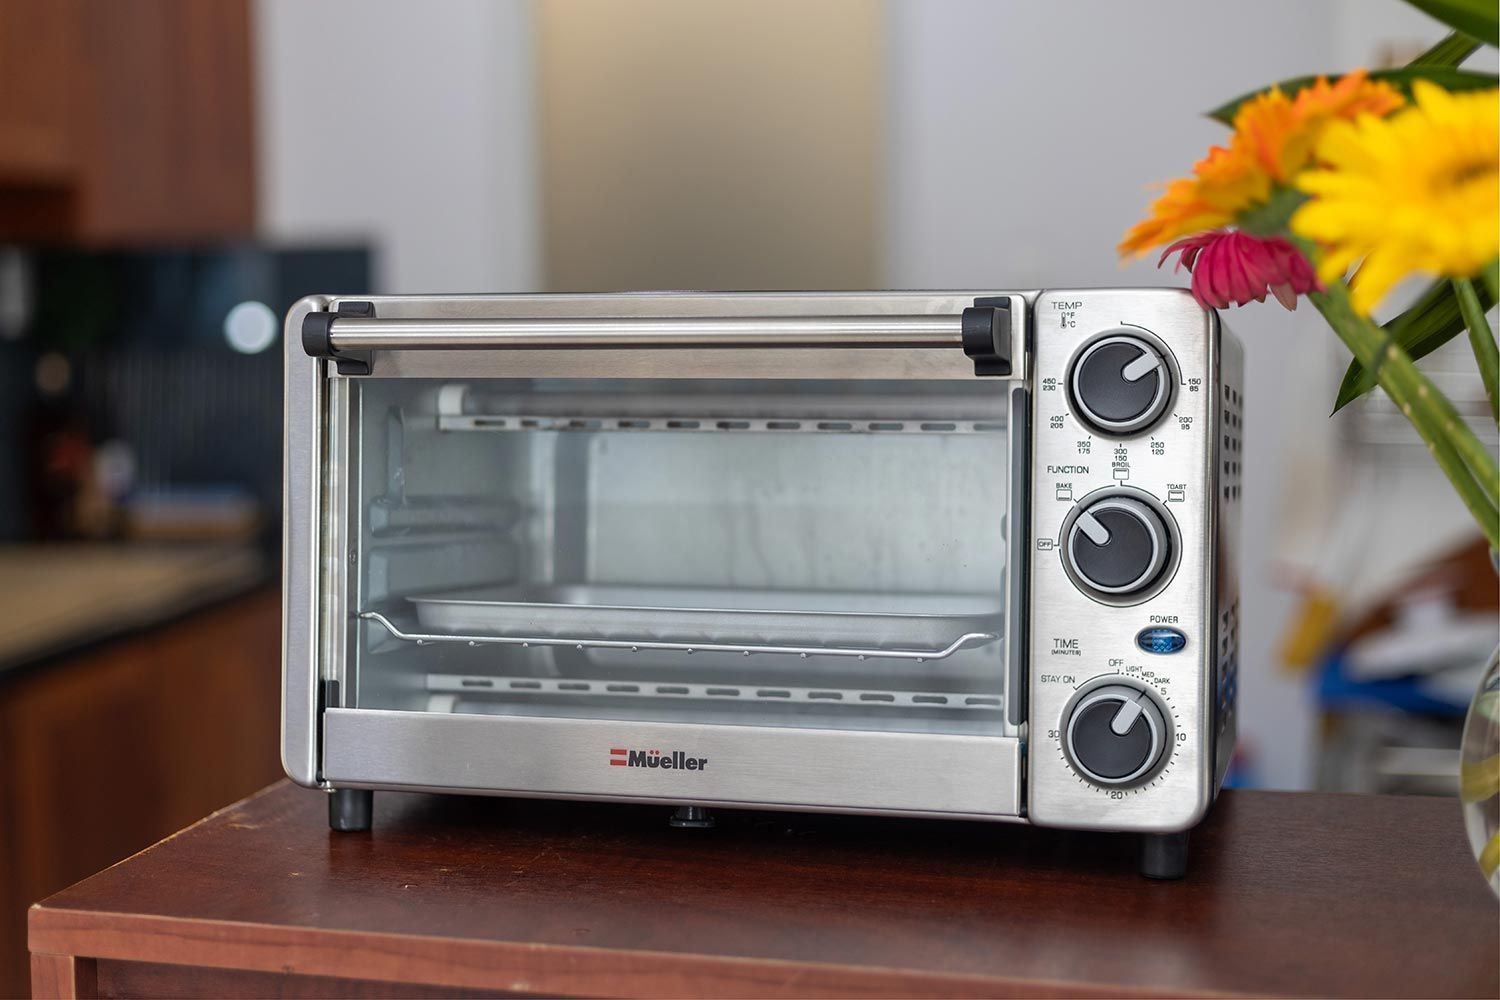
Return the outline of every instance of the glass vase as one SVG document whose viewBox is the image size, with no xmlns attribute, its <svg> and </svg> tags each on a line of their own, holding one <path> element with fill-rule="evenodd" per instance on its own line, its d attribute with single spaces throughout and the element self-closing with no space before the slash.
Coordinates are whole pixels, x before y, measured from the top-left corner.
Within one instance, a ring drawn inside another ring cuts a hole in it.
<svg viewBox="0 0 1500 1000">
<path fill-rule="evenodd" d="M 1468 837 L 1482 873 L 1492 890 L 1500 896 L 1500 648 L 1496 649 L 1488 663 L 1466 717 L 1461 744 L 1460 793 Z"/>
</svg>

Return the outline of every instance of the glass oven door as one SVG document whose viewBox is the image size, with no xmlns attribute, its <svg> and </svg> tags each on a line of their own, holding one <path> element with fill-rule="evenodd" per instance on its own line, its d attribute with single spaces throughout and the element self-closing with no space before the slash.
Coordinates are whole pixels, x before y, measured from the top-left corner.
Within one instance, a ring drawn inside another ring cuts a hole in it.
<svg viewBox="0 0 1500 1000">
<path fill-rule="evenodd" d="M 353 381 L 351 446 L 359 461 L 348 508 L 358 555 L 351 568 L 352 656 L 347 666 L 346 705 L 384 710 L 963 733 L 1004 733 L 1005 592 L 1008 474 L 1004 383 L 931 384 L 818 382 L 759 383 L 520 381 L 460 382 L 370 378 Z"/>
</svg>

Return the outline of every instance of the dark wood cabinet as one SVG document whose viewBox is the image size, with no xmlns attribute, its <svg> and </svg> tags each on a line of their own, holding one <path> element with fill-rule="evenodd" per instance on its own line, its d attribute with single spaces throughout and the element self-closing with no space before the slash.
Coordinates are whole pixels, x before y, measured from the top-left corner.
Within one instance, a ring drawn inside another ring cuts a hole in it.
<svg viewBox="0 0 1500 1000">
<path fill-rule="evenodd" d="M 278 777 L 280 589 L 268 588 L 31 670 L 28 675 L 8 681 L 0 676 L 0 997 L 27 993 L 26 908 L 43 897 L 125 857 Z"/>
<path fill-rule="evenodd" d="M 80 20 L 75 0 L 40 2 L 29 0 L 0 0 L 0 184 L 46 186 L 70 183 L 76 161 L 71 143 L 68 75 L 58 71 L 80 47 Z"/>
<path fill-rule="evenodd" d="M 100 243 L 187 241 L 250 235 L 254 222 L 254 138 L 250 23 L 248 0 L 0 0 L 0 239 Z"/>
</svg>

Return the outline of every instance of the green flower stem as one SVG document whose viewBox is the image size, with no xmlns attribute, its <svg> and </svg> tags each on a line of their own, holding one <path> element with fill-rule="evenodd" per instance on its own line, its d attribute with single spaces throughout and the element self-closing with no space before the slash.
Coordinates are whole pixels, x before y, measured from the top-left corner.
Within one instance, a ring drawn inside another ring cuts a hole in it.
<svg viewBox="0 0 1500 1000">
<path fill-rule="evenodd" d="M 1468 278 L 1456 278 L 1451 281 L 1467 328 L 1470 342 L 1490 404 L 1492 419 L 1500 425 L 1500 387 L 1496 386 L 1500 378 L 1500 353 L 1473 283 Z"/>
<path fill-rule="evenodd" d="M 1393 366 L 1393 379 L 1410 399 L 1394 399 L 1409 419 L 1415 421 L 1414 414 L 1439 429 L 1463 458 L 1492 501 L 1500 497 L 1500 476 L 1495 459 L 1469 428 L 1452 404 L 1415 365 L 1410 356 L 1392 339 L 1387 331 L 1354 311 L 1346 285 L 1338 282 L 1323 292 L 1310 296 L 1338 334 L 1366 367 L 1377 367 L 1383 372 L 1387 366 Z M 1391 394 L 1384 378 L 1379 383 Z"/>
<path fill-rule="evenodd" d="M 1308 296 L 1339 337 L 1367 370 L 1377 371 L 1377 381 L 1418 432 L 1492 547 L 1500 548 L 1500 513 L 1495 498 L 1500 489 L 1500 476 L 1495 461 L 1452 406 L 1383 329 L 1353 310 L 1346 285 L 1335 281 L 1323 291 Z"/>
<path fill-rule="evenodd" d="M 1281 186 L 1274 189 L 1266 201 L 1240 214 L 1236 221 L 1238 228 L 1251 235 L 1262 237 L 1281 237 L 1288 231 L 1292 215 L 1308 200 L 1308 196 L 1295 188 Z"/>
</svg>

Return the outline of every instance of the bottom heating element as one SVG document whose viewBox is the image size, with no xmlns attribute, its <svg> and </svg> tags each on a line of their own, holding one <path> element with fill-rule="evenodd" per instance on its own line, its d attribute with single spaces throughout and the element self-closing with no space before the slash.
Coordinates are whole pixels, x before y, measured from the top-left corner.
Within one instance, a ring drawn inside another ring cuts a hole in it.
<svg viewBox="0 0 1500 1000">
<path fill-rule="evenodd" d="M 427 677 L 427 691 L 438 697 L 457 695 L 469 698 L 491 692 L 501 696 L 601 697 L 627 699 L 693 700 L 815 704 L 826 708 L 841 705 L 903 709 L 949 709 L 963 711 L 999 711 L 1004 705 L 999 696 L 976 694 L 803 687 L 641 682 L 622 680 L 598 681 L 549 678 L 488 677 L 433 674 Z"/>
<path fill-rule="evenodd" d="M 1001 735 L 1005 734 L 1004 699 L 996 694 L 969 692 L 744 683 L 498 676 L 429 673 L 425 679 L 424 712 L 439 715 L 474 715 L 684 723 L 711 723 L 729 726 L 767 726 L 896 732 Z"/>
</svg>

